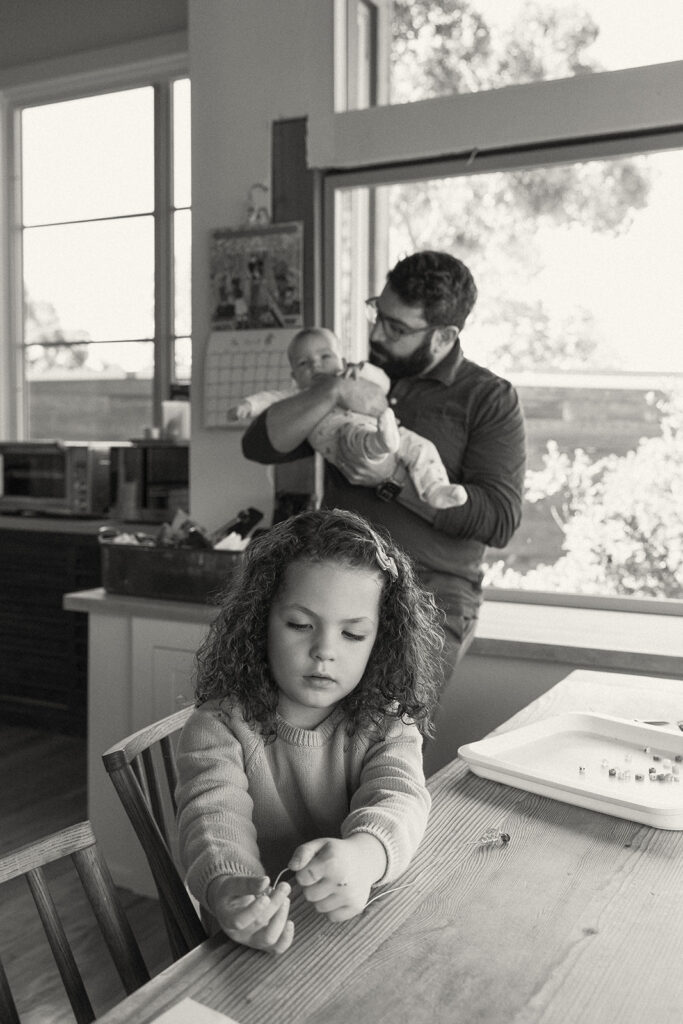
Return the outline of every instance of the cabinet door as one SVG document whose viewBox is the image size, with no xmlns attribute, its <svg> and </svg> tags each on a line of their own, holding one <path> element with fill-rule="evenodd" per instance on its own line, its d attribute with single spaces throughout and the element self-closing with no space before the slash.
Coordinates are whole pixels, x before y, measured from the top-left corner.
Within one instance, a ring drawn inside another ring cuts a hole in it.
<svg viewBox="0 0 683 1024">
<path fill-rule="evenodd" d="M 134 618 L 132 624 L 132 709 L 133 729 L 137 729 L 164 717 L 194 701 L 194 660 L 196 651 L 207 633 L 208 625 L 147 618 Z"/>
</svg>

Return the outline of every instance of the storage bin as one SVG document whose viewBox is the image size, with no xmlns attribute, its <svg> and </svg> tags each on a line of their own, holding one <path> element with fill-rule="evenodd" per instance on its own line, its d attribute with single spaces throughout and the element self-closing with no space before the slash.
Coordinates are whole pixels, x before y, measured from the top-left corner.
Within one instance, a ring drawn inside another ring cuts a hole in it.
<svg viewBox="0 0 683 1024">
<path fill-rule="evenodd" d="M 102 568 L 102 582 L 105 590 L 110 593 L 169 600 L 216 604 L 221 591 L 226 585 L 242 558 L 242 552 L 185 549 L 179 548 L 150 547 L 103 542 L 101 546 Z"/>
</svg>

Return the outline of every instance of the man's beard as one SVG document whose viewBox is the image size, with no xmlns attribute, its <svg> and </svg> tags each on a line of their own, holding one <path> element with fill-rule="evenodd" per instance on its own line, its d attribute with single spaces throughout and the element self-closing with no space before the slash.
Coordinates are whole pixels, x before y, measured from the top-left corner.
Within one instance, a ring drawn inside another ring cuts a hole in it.
<svg viewBox="0 0 683 1024">
<path fill-rule="evenodd" d="M 369 360 L 372 364 L 380 367 L 393 380 L 406 377 L 416 376 L 423 372 L 432 363 L 431 341 L 433 333 L 429 332 L 425 338 L 414 352 L 405 357 L 395 357 L 385 348 L 381 345 L 371 342 Z"/>
</svg>

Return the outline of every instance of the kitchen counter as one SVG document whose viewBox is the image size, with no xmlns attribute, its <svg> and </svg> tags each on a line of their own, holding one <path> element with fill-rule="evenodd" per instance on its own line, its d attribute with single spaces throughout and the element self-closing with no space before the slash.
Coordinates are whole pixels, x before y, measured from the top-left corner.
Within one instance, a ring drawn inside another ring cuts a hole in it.
<svg viewBox="0 0 683 1024">
<path fill-rule="evenodd" d="M 142 530 L 146 532 L 155 533 L 158 529 L 160 524 L 154 523 L 130 523 L 107 518 L 96 518 L 61 516 L 0 514 L 0 530 L 14 530 L 89 535 L 96 535 L 101 527 L 108 526 L 113 526 L 133 532 Z"/>
</svg>

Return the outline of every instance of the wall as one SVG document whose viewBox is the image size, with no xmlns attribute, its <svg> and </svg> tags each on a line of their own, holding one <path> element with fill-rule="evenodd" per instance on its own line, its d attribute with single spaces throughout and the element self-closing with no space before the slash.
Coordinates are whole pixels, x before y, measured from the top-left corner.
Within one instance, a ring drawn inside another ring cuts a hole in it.
<svg viewBox="0 0 683 1024">
<path fill-rule="evenodd" d="M 332 3 L 306 0 L 248 0 L 189 0 L 189 55 L 192 84 L 193 178 L 193 397 L 201 393 L 202 355 L 209 331 L 209 284 L 208 261 L 211 230 L 239 226 L 245 219 L 249 187 L 256 182 L 270 183 L 272 122 L 332 109 Z M 193 400 L 191 478 L 192 516 L 212 529 L 249 504 L 270 514 L 273 502 L 269 471 L 242 458 L 239 430 L 203 430 L 199 399 Z"/>
<path fill-rule="evenodd" d="M 173 32 L 185 31 L 187 27 L 187 0 L 60 0 L 0 0 L 0 70 L 55 58 L 67 57 L 80 52 L 142 40 Z"/>
</svg>

